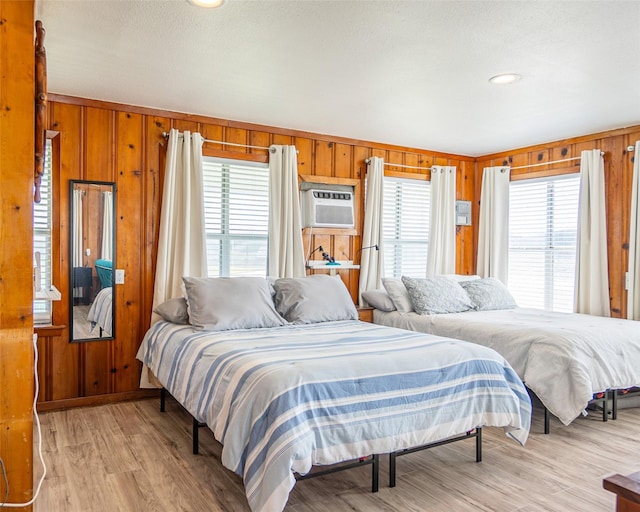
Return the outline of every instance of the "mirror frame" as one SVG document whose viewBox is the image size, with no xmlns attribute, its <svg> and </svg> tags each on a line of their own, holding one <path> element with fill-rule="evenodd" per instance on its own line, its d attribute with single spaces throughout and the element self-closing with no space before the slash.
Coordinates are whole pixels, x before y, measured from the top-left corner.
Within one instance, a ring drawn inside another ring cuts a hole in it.
<svg viewBox="0 0 640 512">
<path fill-rule="evenodd" d="M 106 341 L 115 339 L 116 321 L 116 295 L 114 292 L 115 285 L 116 259 L 116 222 L 117 218 L 116 211 L 116 186 L 115 182 L 111 182 L 90 180 L 69 180 L 69 262 L 68 266 L 69 274 L 69 341 L 72 343 L 94 341 Z M 74 215 L 74 189 L 78 184 L 85 185 L 110 186 L 112 194 L 113 208 L 112 237 L 112 274 L 111 278 L 112 296 L 112 319 L 111 334 L 109 335 L 85 338 L 74 338 L 74 272 L 73 261 L 74 247 L 74 223 L 73 219 Z"/>
</svg>

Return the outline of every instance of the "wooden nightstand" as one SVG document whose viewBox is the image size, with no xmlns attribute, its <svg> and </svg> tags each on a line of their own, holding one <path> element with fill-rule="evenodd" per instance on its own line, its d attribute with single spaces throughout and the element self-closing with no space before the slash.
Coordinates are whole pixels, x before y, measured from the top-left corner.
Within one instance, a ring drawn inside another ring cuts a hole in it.
<svg viewBox="0 0 640 512">
<path fill-rule="evenodd" d="M 358 315 L 358 319 L 361 321 L 366 322 L 373 323 L 373 309 L 375 308 L 369 307 L 357 307 Z"/>
</svg>

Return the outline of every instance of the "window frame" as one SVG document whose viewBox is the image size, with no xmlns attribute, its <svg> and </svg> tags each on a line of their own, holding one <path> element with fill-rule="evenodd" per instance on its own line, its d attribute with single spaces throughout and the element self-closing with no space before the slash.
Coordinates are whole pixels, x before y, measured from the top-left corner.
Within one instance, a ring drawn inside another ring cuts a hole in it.
<svg viewBox="0 0 640 512">
<path fill-rule="evenodd" d="M 250 165 L 253 164 L 264 164 L 268 169 L 269 161 L 268 154 L 250 153 L 243 153 L 235 151 L 229 151 L 207 148 L 205 143 L 203 147 L 203 158 L 212 158 L 224 160 L 246 162 Z M 221 244 L 219 267 L 220 270 L 217 277 L 227 277 L 230 273 L 230 246 L 227 244 Z M 224 234 L 216 238 L 220 240 L 233 240 L 242 239 L 243 235 L 226 236 Z M 268 272 L 268 262 L 267 260 L 264 271 L 265 278 Z M 209 234 L 205 233 L 205 241 L 210 240 Z M 228 254 L 226 260 L 223 256 L 224 253 Z M 220 222 L 225 223 L 224 217 Z M 226 223 L 228 228 L 228 217 Z M 268 242 L 268 231 L 266 237 Z M 206 270 L 209 276 L 209 269 Z M 258 238 L 256 237 L 246 237 L 249 238 Z"/>
<path fill-rule="evenodd" d="M 580 177 L 580 173 L 579 162 L 574 166 L 565 166 L 554 169 L 529 171 L 525 168 L 511 171 L 510 176 L 510 187 L 513 182 L 534 180 L 538 181 L 560 179 L 564 178 L 569 179 L 572 177 Z M 558 309 L 553 309 L 554 298 L 553 275 L 549 276 L 545 270 L 544 282 L 544 290 L 547 290 L 549 286 L 552 291 L 551 296 L 545 292 L 543 297 L 544 309 L 548 311 L 565 311 Z M 548 265 L 549 251 L 545 250 L 545 269 Z M 579 215 L 579 197 L 578 202 L 576 215 Z M 577 244 L 578 227 L 576 224 L 576 242 Z M 511 246 L 509 241 L 509 258 L 511 255 Z M 547 233 L 549 228 L 549 220 L 547 217 Z M 510 225 L 508 226 L 509 234 L 511 231 Z"/>
<path fill-rule="evenodd" d="M 405 181 L 414 180 L 420 182 L 425 182 L 428 186 L 427 193 L 429 198 L 428 211 L 429 217 L 431 214 L 431 203 L 430 199 L 431 189 L 431 175 L 430 170 L 425 174 L 411 173 L 399 171 L 385 170 L 383 180 L 388 180 Z M 424 271 L 426 277 L 426 266 L 429 242 L 430 242 L 430 227 L 427 221 L 427 237 L 426 242 L 423 240 L 410 240 L 399 243 L 390 243 L 390 238 L 387 238 L 383 228 L 383 240 L 385 252 L 385 269 L 389 268 L 388 260 L 389 246 L 392 245 L 398 248 L 403 245 L 411 245 L 426 244 L 426 248 L 424 256 Z M 394 257 L 393 275 L 388 275 L 384 272 L 385 277 L 400 277 L 403 273 L 402 268 L 398 268 L 397 262 L 398 258 Z M 384 204 L 382 215 L 384 216 Z M 384 182 L 383 184 L 383 195 L 384 193 Z M 397 222 L 397 214 L 396 216 L 396 224 Z M 419 276 L 411 276 L 414 277 L 421 277 Z"/>
</svg>

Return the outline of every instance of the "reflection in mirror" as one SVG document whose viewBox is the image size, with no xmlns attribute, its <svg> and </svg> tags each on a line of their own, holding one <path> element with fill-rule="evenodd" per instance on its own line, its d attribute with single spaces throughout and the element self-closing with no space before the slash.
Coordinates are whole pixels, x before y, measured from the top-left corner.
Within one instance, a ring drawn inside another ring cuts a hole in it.
<svg viewBox="0 0 640 512">
<path fill-rule="evenodd" d="M 87 341 L 103 339 L 113 339 L 115 323 L 112 290 L 114 283 L 114 274 L 113 265 L 115 254 L 115 183 L 105 182 L 71 180 L 70 185 L 70 263 L 70 314 L 72 341 Z"/>
</svg>

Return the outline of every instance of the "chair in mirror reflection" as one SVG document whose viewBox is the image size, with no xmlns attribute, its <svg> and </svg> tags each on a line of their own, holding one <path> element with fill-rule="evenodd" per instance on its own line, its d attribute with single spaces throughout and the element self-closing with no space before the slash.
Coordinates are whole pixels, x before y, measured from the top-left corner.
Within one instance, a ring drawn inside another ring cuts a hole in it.
<svg viewBox="0 0 640 512">
<path fill-rule="evenodd" d="M 71 258 L 72 268 L 70 269 L 71 283 L 70 303 L 72 332 L 72 341 L 87 341 L 105 339 L 113 339 L 114 333 L 113 261 L 115 254 L 115 225 L 114 220 L 115 188 L 113 183 L 105 182 L 71 180 Z"/>
</svg>

